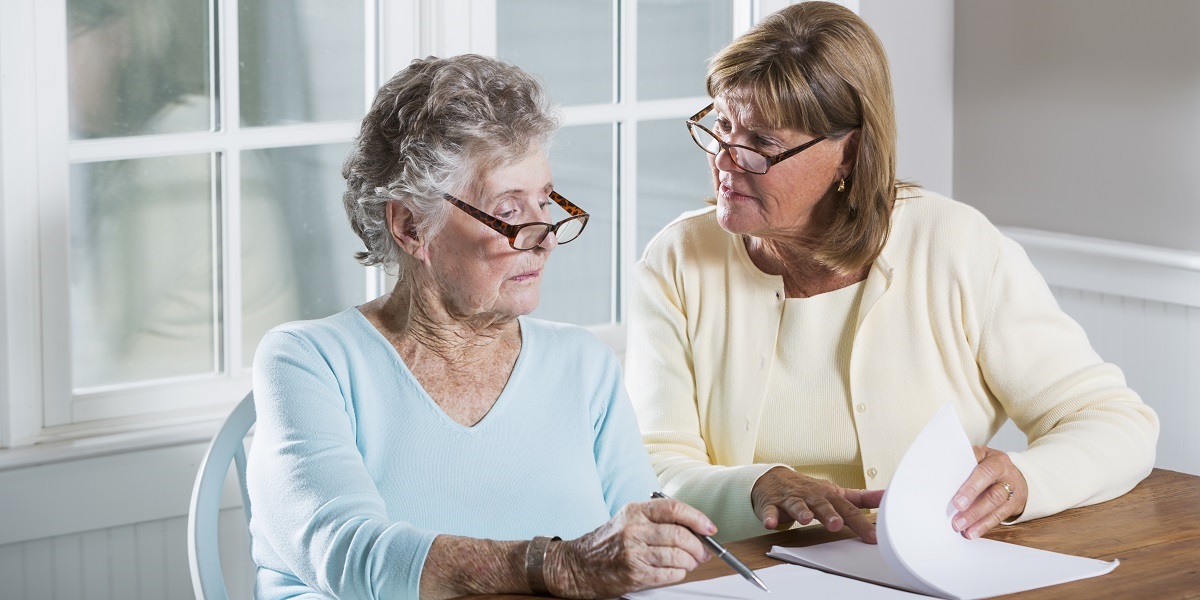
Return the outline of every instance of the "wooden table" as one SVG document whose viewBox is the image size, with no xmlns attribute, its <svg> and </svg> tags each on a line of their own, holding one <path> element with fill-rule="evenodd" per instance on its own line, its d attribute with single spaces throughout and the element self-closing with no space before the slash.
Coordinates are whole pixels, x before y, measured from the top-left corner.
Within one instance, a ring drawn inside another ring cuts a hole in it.
<svg viewBox="0 0 1200 600">
<path fill-rule="evenodd" d="M 988 538 L 1064 553 L 1106 560 L 1121 559 L 1121 565 L 1111 573 L 1098 577 L 1003 597 L 1027 600 L 1077 598 L 1100 599 L 1200 599 L 1200 477 L 1156 469 L 1150 476 L 1126 495 L 1105 503 L 1072 510 L 1031 522 L 998 528 L 987 534 Z M 806 546 L 851 537 L 846 532 L 832 533 L 819 528 L 780 532 L 727 544 L 727 548 L 754 570 L 782 563 L 764 555 L 772 546 Z M 732 574 L 732 570 L 722 561 L 712 560 L 696 569 L 684 581 L 694 581 Z M 474 598 L 519 598 L 523 596 L 479 596 Z"/>
</svg>

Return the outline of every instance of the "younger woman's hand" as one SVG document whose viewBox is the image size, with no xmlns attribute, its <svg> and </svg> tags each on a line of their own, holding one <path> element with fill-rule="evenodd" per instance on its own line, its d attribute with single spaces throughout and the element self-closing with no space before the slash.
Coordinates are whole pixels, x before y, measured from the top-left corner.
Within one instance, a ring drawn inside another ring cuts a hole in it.
<svg viewBox="0 0 1200 600">
<path fill-rule="evenodd" d="M 1025 478 L 1006 453 L 984 446 L 973 446 L 978 464 L 966 481 L 952 499 L 952 504 L 960 511 L 951 520 L 952 527 L 968 539 L 978 538 L 1003 521 L 1024 511 L 1028 496 L 1028 487 Z"/>
<path fill-rule="evenodd" d="M 862 490 L 842 488 L 828 481 L 803 475 L 783 467 L 777 467 L 760 476 L 751 490 L 751 504 L 766 529 L 787 528 L 795 521 L 804 526 L 815 519 L 824 524 L 829 531 L 837 531 L 847 524 L 865 543 L 876 544 L 875 527 L 861 510 L 879 507 L 884 490 Z"/>
</svg>

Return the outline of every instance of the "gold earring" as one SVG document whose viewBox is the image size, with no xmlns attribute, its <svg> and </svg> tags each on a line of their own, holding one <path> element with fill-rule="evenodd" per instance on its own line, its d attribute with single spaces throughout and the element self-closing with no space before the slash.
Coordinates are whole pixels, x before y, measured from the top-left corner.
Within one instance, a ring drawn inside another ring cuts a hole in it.
<svg viewBox="0 0 1200 600">
<path fill-rule="evenodd" d="M 845 180 L 846 179 L 842 178 L 839 183 L 839 185 L 836 192 L 840 193 L 845 191 Z"/>
</svg>

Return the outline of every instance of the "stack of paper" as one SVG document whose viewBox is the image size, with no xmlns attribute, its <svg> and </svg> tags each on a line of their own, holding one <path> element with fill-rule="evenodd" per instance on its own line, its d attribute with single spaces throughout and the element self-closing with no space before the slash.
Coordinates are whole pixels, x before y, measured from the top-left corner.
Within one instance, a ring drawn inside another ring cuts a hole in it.
<svg viewBox="0 0 1200 600">
<path fill-rule="evenodd" d="M 755 571 L 772 592 L 762 591 L 739 575 L 734 575 L 654 589 L 628 594 L 624 597 L 633 600 L 781 600 L 792 598 L 807 600 L 833 598 L 847 600 L 925 600 L 924 596 L 876 585 L 793 565 L 778 565 Z"/>
<path fill-rule="evenodd" d="M 1045 551 L 987 539 L 966 540 L 949 525 L 956 512 L 950 500 L 977 465 L 972 449 L 951 405 L 940 409 L 906 452 L 883 499 L 877 521 L 878 545 L 865 544 L 856 538 L 802 548 L 774 547 L 768 554 L 775 558 L 844 576 L 831 579 L 852 597 L 868 597 L 861 592 L 862 580 L 898 589 L 878 588 L 872 597 L 907 597 L 906 590 L 937 597 L 963 600 L 988 598 L 1103 575 L 1117 567 L 1118 561 L 1107 562 Z M 691 597 L 726 598 L 751 598 L 807 595 L 805 588 L 817 582 L 791 573 L 772 575 L 776 585 L 765 575 L 790 566 L 778 566 L 758 572 L 774 593 L 769 596 L 738 577 L 726 577 L 629 595 L 639 600 L 663 600 L 677 596 L 661 594 L 688 586 Z M 825 591 L 827 582 L 822 578 L 819 588 Z"/>
</svg>

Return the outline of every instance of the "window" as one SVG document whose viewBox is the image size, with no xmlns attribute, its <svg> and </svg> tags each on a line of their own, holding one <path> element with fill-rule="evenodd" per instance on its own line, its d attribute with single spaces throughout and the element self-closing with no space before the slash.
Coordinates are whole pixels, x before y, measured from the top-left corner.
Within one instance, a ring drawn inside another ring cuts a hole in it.
<svg viewBox="0 0 1200 600">
<path fill-rule="evenodd" d="M 21 132 L 10 136 L 7 125 L 17 122 L 14 93 L 3 95 L 5 216 L 12 217 L 24 191 L 16 189 L 23 165 L 33 166 L 34 176 L 25 178 L 37 201 L 36 237 L 40 251 L 34 276 L 40 359 L 7 355 L 7 369 L 35 368 L 26 392 L 41 399 L 39 416 L 13 407 L 28 400 L 9 387 L 5 445 L 57 439 L 180 419 L 209 407 L 224 407 L 249 386 L 249 367 L 257 342 L 270 327 L 286 321 L 330 315 L 380 292 L 380 273 L 357 265 L 352 256 L 360 244 L 342 214 L 340 166 L 378 82 L 377 5 L 371 0 L 329 3 L 323 0 L 25 0 L 6 6 L 3 16 L 34 23 L 33 33 L 17 36 L 38 58 L 33 70 L 23 73 L 10 62 L 3 63 L 4 75 L 24 75 L 34 82 L 37 120 L 27 132 L 37 139 L 38 155 L 23 160 L 11 153 Z M 12 55 L 14 24 L 3 30 L 5 61 Z M 9 324 L 20 307 L 6 302 Z M 18 279 L 8 278 L 10 299 Z"/>
<path fill-rule="evenodd" d="M 622 320 L 630 269 L 654 234 L 682 212 L 705 207 L 705 198 L 712 196 L 712 183 L 705 159 L 688 136 L 682 121 L 709 102 L 704 87 L 707 58 L 731 41 L 737 31 L 749 23 L 751 4 L 729 0 L 588 0 L 570 3 L 553 0 L 496 0 L 496 55 L 538 75 L 562 109 L 564 125 L 549 152 L 556 187 L 593 215 L 581 239 L 557 250 L 547 266 L 541 302 L 535 316 L 585 325 L 615 325 Z"/>
</svg>

